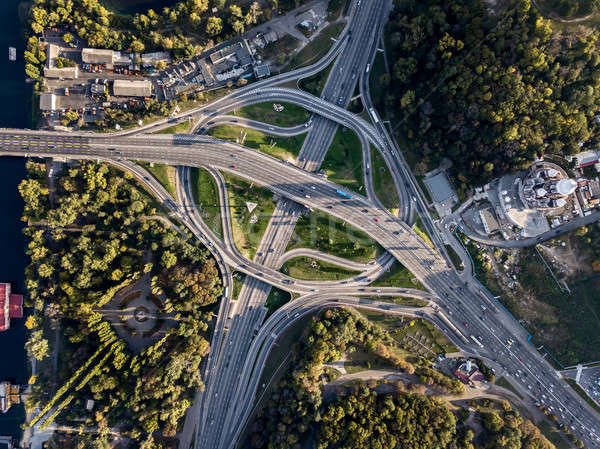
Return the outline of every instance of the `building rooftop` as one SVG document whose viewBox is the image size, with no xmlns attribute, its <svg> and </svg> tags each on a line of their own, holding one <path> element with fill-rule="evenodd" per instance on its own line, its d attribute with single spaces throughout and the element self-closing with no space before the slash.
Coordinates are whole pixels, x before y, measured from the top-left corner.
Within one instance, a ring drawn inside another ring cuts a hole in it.
<svg viewBox="0 0 600 449">
<path fill-rule="evenodd" d="M 479 215 L 486 233 L 490 234 L 500 229 L 499 224 L 495 217 L 494 213 L 490 207 L 479 210 Z"/>
<path fill-rule="evenodd" d="M 56 109 L 56 95 L 53 93 L 44 93 L 40 94 L 40 110 L 45 111 L 51 111 Z"/>
<path fill-rule="evenodd" d="M 60 69 L 55 67 L 51 68 L 44 68 L 44 78 L 55 78 L 76 79 L 78 76 L 78 67 L 76 66 L 74 67 L 65 67 Z"/>
<path fill-rule="evenodd" d="M 270 71 L 269 66 L 266 62 L 265 64 L 258 65 L 254 67 L 254 72 L 256 77 L 259 78 L 265 77 L 270 75 Z"/>
<path fill-rule="evenodd" d="M 235 43 L 220 49 L 210 54 L 209 59 L 214 65 L 227 61 L 235 62 L 233 60 L 242 67 L 250 65 L 254 62 L 253 56 L 247 40 L 244 39 Z"/>
<path fill-rule="evenodd" d="M 113 83 L 113 94 L 116 96 L 149 97 L 152 95 L 152 83 L 148 80 L 115 80 Z"/>
<path fill-rule="evenodd" d="M 423 178 L 423 182 L 424 182 L 434 202 L 441 203 L 448 200 L 452 198 L 456 195 L 444 171 L 439 171 L 439 172 L 431 176 Z"/>
<path fill-rule="evenodd" d="M 83 48 L 81 54 L 83 63 L 97 63 L 112 64 L 114 54 L 113 50 L 105 49 Z"/>
</svg>

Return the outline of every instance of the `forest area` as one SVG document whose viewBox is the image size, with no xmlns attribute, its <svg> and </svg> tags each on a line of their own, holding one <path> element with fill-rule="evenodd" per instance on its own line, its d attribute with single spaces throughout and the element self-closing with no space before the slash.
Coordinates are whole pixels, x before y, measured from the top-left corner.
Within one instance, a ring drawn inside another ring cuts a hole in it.
<svg viewBox="0 0 600 449">
<path fill-rule="evenodd" d="M 506 1 L 496 12 L 489 13 L 487 4 L 480 0 L 427 0 L 423 2 L 397 1 L 386 32 L 391 74 L 383 74 L 379 81 L 388 91 L 384 101 L 386 109 L 414 156 L 417 175 L 439 165 L 442 158 L 448 158 L 453 164 L 452 172 L 461 191 L 482 184 L 499 175 L 526 167 L 532 160 L 545 154 L 570 154 L 597 147 L 600 130 L 597 114 L 600 97 L 600 51 L 597 31 L 585 27 L 575 31 L 563 30 L 541 15 L 529 0 Z"/>
<path fill-rule="evenodd" d="M 466 408 L 453 412 L 441 398 L 424 394 L 426 385 L 435 385 L 436 390 L 460 397 L 464 387 L 462 383 L 430 367 L 429 362 L 420 358 L 409 361 L 398 354 L 393 339 L 382 329 L 354 311 L 340 308 L 326 310 L 314 317 L 303 337 L 292 349 L 290 364 L 255 417 L 249 428 L 248 444 L 255 449 L 301 449 L 308 439 L 313 438 L 317 449 L 350 448 L 409 448 L 436 449 L 440 448 L 469 449 L 476 448 L 555 449 L 529 420 L 524 419 L 505 402 L 503 411 L 488 408 L 478 415 L 486 432 L 475 441 L 475 434 L 466 423 L 470 413 Z M 422 384 L 405 384 L 401 381 L 395 382 L 396 392 L 392 394 L 377 394 L 369 384 L 343 386 L 334 400 L 324 401 L 322 385 L 336 379 L 335 370 L 325 364 L 341 359 L 344 354 L 357 349 L 373 354 L 403 372 L 418 375 Z"/>
<path fill-rule="evenodd" d="M 209 351 L 209 322 L 222 290 L 220 276 L 215 262 L 206 249 L 166 223 L 160 207 L 131 175 L 101 163 L 88 162 L 66 165 L 52 187 L 48 185 L 45 164 L 31 160 L 27 164 L 29 176 L 18 186 L 25 203 L 23 220 L 29 224 L 24 230 L 29 240 L 27 253 L 32 261 L 26 270 L 27 305 L 32 311 L 25 324 L 30 331 L 26 349 L 38 362 L 38 372 L 30 381 L 32 391 L 26 402 L 26 408 L 35 415 L 29 425 L 39 424 L 43 428 L 55 420 L 61 424 L 96 426 L 100 433 L 81 437 L 90 441 L 108 438 L 108 430 L 116 426 L 142 448 L 163 448 L 154 436 L 172 437 L 180 427 L 186 410 L 191 405 L 196 390 L 203 388 L 199 366 Z M 154 340 L 139 351 L 132 350 L 106 318 L 106 305 L 123 289 L 145 277 L 151 280 L 152 294 L 164 298 L 163 310 L 173 322 L 158 340 Z M 51 356 L 55 338 L 61 343 L 57 371 L 53 371 Z M 85 405 L 90 398 L 96 401 L 91 411 Z"/>
</svg>

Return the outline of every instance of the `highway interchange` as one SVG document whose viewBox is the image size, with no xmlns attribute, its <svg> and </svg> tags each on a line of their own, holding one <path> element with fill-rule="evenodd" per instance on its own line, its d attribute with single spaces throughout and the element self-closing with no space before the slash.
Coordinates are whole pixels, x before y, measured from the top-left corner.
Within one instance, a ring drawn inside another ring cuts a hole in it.
<svg viewBox="0 0 600 449">
<path fill-rule="evenodd" d="M 364 106 L 371 110 L 367 66 L 371 67 L 391 4 L 384 0 L 353 2 L 349 12 L 348 25 L 327 55 L 315 65 L 250 85 L 212 103 L 180 115 L 178 119 L 199 118 L 198 128 L 244 105 L 273 100 L 298 104 L 315 113 L 305 129 L 308 133 L 297 166 L 235 144 L 204 136 L 139 135 L 171 124 L 167 120 L 132 131 L 109 135 L 0 129 L 1 155 L 106 160 L 132 172 L 173 211 L 173 215 L 210 249 L 215 256 L 230 292 L 232 268 L 248 275 L 237 299 L 227 297 L 222 300 L 205 371 L 206 390 L 199 394 L 185 425 L 196 427 L 196 448 L 233 448 L 252 410 L 262 368 L 276 339 L 295 319 L 320 307 L 333 304 L 352 304 L 394 312 L 417 313 L 415 311 L 372 299 L 378 296 L 415 296 L 430 300 L 432 304 L 419 312 L 437 325 L 464 351 L 486 358 L 497 371 L 548 408 L 590 447 L 600 447 L 599 415 L 580 399 L 528 341 L 528 334 L 471 275 L 457 273 L 449 264 L 442 237 L 429 216 L 417 184 L 396 145 L 374 110 L 371 114 L 374 125 L 345 110 L 358 82 Z M 278 271 L 286 257 L 285 250 L 300 211 L 305 207 L 320 210 L 361 229 L 388 251 L 375 264 L 362 267 L 360 279 L 315 282 L 290 279 Z M 353 195 L 352 200 L 335 193 L 343 189 L 316 173 L 339 125 L 353 129 L 359 135 L 365 156 L 372 142 L 392 169 L 402 206 L 399 218 L 384 209 L 374 195 L 366 174 L 367 196 Z M 219 172 L 228 172 L 267 188 L 282 196 L 253 261 L 242 257 L 233 244 L 227 204 L 226 186 Z M 218 238 L 202 220 L 194 206 L 187 167 L 207 167 L 217 182 L 223 213 L 224 239 Z M 430 292 L 367 286 L 396 259 L 406 266 Z M 128 160 L 142 160 L 178 166 L 177 204 L 145 170 Z M 280 83 L 312 75 L 334 62 L 333 69 L 320 98 L 290 88 L 276 87 Z M 277 310 L 264 324 L 264 302 L 271 286 L 298 293 L 302 296 Z M 417 212 L 435 243 L 435 250 L 427 246 L 407 224 Z M 272 126 L 245 122 L 245 126 Z M 300 129 L 275 131 L 294 133 Z"/>
</svg>

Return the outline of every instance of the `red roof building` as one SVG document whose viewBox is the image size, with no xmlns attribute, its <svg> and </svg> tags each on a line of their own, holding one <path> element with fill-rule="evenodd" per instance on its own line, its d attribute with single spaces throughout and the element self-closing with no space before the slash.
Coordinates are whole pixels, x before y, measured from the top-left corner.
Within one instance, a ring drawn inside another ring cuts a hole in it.
<svg viewBox="0 0 600 449">
<path fill-rule="evenodd" d="M 482 382 L 486 379 L 479 370 L 478 366 L 470 360 L 466 360 L 457 366 L 454 372 L 455 376 L 465 384 L 471 384 L 477 382 Z"/>
<path fill-rule="evenodd" d="M 7 283 L 0 283 L 0 331 L 4 331 L 10 329 L 10 318 L 23 318 L 23 295 L 11 294 L 11 285 Z"/>
</svg>

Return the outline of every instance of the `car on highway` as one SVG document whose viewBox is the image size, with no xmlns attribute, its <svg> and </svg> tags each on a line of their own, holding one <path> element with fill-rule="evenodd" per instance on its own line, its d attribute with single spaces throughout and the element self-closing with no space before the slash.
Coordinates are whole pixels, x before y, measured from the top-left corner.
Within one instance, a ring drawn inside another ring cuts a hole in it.
<svg viewBox="0 0 600 449">
<path fill-rule="evenodd" d="M 376 216 L 373 220 L 376 222 L 379 222 L 379 220 Z"/>
</svg>

